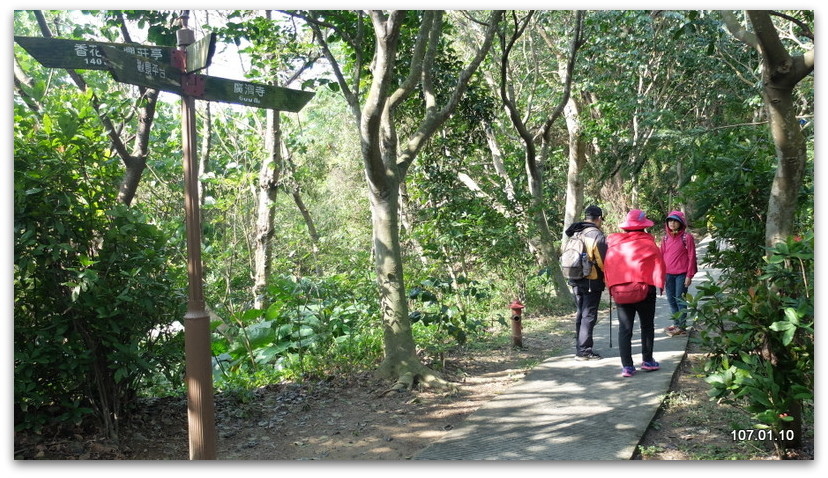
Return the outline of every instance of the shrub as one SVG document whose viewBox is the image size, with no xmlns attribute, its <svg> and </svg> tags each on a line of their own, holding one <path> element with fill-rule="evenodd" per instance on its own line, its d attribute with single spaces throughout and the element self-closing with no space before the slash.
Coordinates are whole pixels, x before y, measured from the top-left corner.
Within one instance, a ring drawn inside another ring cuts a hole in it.
<svg viewBox="0 0 828 478">
<path fill-rule="evenodd" d="M 73 109 L 69 101 L 56 119 L 45 114 L 37 124 L 30 115 L 15 117 L 14 240 L 14 392 L 16 429 L 34 429 L 53 424 L 76 424 L 93 414 L 108 434 L 117 435 L 117 421 L 147 377 L 158 372 L 175 380 L 183 353 L 172 335 L 160 331 L 183 315 L 184 298 L 175 285 L 182 271 L 169 265 L 167 239 L 136 211 L 117 203 L 116 196 L 120 168 L 117 160 L 109 156 L 104 136 L 90 112 Z"/>
<path fill-rule="evenodd" d="M 708 283 L 701 286 L 691 305 L 701 326 L 700 339 L 710 354 L 706 366 L 712 399 L 727 400 L 751 412 L 757 428 L 769 430 L 779 455 L 786 448 L 798 448 L 802 430 L 803 403 L 812 403 L 814 387 L 814 240 L 812 232 L 803 237 L 791 238 L 772 249 L 765 264 L 750 283 Z"/>
</svg>

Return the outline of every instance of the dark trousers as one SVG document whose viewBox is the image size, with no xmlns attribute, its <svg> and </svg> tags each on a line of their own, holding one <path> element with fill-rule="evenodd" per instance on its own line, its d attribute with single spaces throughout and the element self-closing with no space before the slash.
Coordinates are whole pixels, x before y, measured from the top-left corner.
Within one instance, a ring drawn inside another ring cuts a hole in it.
<svg viewBox="0 0 828 478">
<path fill-rule="evenodd" d="M 635 315 L 639 315 L 643 361 L 653 361 L 654 331 L 654 323 L 656 299 L 656 290 L 655 286 L 650 286 L 649 293 L 643 301 L 631 304 L 617 304 L 617 311 L 619 327 L 618 333 L 619 353 L 623 367 L 633 367 L 632 350 L 631 344 Z"/>
<path fill-rule="evenodd" d="M 576 355 L 582 355 L 593 353 L 593 330 L 597 322 L 597 317 L 599 304 L 603 289 L 596 287 L 591 288 L 575 286 L 574 290 L 577 308 L 575 325 L 576 337 Z"/>
</svg>

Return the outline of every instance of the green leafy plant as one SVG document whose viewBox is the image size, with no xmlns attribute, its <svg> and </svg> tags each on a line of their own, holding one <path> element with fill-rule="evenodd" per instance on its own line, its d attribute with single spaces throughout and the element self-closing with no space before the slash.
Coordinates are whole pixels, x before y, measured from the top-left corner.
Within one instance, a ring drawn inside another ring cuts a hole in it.
<svg viewBox="0 0 828 478">
<path fill-rule="evenodd" d="M 149 376 L 165 376 L 169 382 L 180 381 L 183 347 L 168 326 L 183 315 L 182 267 L 170 263 L 171 250 L 166 236 L 137 210 L 119 204 L 116 198 L 121 171 L 117 161 L 111 157 L 102 132 L 85 99 L 66 94 L 61 112 L 36 118 L 29 115 L 15 116 L 14 238 L 14 333 L 15 429 L 38 429 L 47 425 L 74 425 L 93 415 L 107 434 L 117 436 L 119 420 Z"/>
<path fill-rule="evenodd" d="M 803 405 L 814 402 L 814 297 L 813 278 L 814 264 L 814 234 L 810 232 L 802 237 L 791 238 L 771 249 L 765 264 L 749 284 L 710 283 L 700 286 L 700 292 L 693 298 L 691 308 L 696 313 L 700 326 L 700 339 L 710 354 L 706 369 L 713 399 L 728 401 L 752 413 L 756 428 L 770 430 L 778 455 L 786 448 L 798 446 L 802 433 Z"/>
<path fill-rule="evenodd" d="M 373 363 L 377 358 L 381 349 L 381 341 L 371 324 L 370 317 L 374 316 L 376 307 L 364 299 L 367 295 L 360 294 L 352 278 L 333 276 L 326 279 L 279 276 L 273 278 L 267 290 L 271 305 L 264 310 L 250 309 L 233 316 L 231 323 L 215 323 L 213 346 L 215 376 L 221 388 L 238 382 L 233 376 L 246 375 L 258 377 L 257 384 L 271 380 L 300 380 L 309 376 L 327 375 L 339 368 L 352 370 L 357 366 Z"/>
<path fill-rule="evenodd" d="M 467 297 L 482 299 L 488 297 L 488 293 L 480 284 L 470 283 L 464 278 L 458 278 L 457 283 L 468 285 L 461 290 L 450 280 L 434 278 L 430 278 L 423 280 L 409 291 L 409 299 L 415 304 L 416 309 L 409 314 L 412 322 L 434 327 L 437 333 L 446 333 L 460 345 L 464 345 L 468 337 L 468 332 L 474 332 L 481 328 L 483 324 L 481 320 L 470 317 L 463 305 L 463 301 L 457 298 Z"/>
</svg>

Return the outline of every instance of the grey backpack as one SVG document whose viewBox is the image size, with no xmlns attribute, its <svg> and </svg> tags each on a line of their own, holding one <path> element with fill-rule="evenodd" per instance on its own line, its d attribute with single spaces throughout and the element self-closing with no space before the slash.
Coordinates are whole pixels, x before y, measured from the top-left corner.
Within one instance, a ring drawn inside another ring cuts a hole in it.
<svg viewBox="0 0 828 478">
<path fill-rule="evenodd" d="M 587 248 L 582 230 L 573 234 L 566 243 L 564 250 L 561 256 L 561 266 L 564 277 L 571 280 L 577 280 L 585 278 L 592 272 L 593 263 L 589 259 L 587 252 Z"/>
</svg>

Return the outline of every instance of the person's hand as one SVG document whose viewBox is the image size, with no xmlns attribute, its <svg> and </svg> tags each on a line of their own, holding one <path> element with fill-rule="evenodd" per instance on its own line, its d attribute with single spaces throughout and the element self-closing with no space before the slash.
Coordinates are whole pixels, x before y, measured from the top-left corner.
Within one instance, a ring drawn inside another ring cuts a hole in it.
<svg viewBox="0 0 828 478">
<path fill-rule="evenodd" d="M 664 290 L 663 288 L 659 288 L 659 295 L 662 296 L 663 296 L 663 292 Z"/>
<path fill-rule="evenodd" d="M 684 283 L 685 288 L 688 288 L 692 281 L 692 278 L 686 277 Z"/>
</svg>

